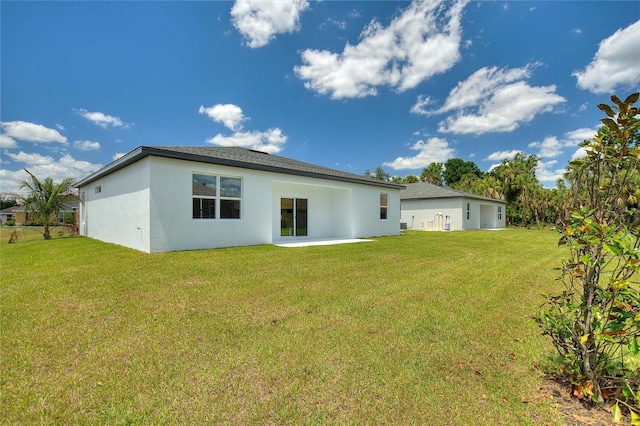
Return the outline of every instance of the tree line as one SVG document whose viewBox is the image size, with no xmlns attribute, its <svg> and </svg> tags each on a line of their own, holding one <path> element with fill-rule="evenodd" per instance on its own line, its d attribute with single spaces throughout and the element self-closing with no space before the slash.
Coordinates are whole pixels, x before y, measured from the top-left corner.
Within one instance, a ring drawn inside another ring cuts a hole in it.
<svg viewBox="0 0 640 426">
<path fill-rule="evenodd" d="M 508 226 L 531 227 L 543 227 L 566 219 L 567 206 L 572 202 L 570 188 L 580 186 L 587 176 L 582 176 L 577 161 L 569 162 L 561 179 L 557 179 L 555 188 L 548 188 L 541 184 L 536 175 L 536 169 L 541 161 L 540 157 L 519 152 L 511 158 L 504 159 L 499 165 L 484 173 L 473 161 L 466 161 L 459 158 L 452 158 L 443 163 L 434 162 L 425 167 L 419 176 L 409 174 L 405 177 L 391 176 L 379 165 L 374 172 L 366 171 L 365 176 L 401 184 L 425 182 L 507 202 L 506 213 L 506 221 Z M 630 178 L 628 203 L 637 207 L 637 201 L 640 197 L 640 174 L 636 170 Z M 631 146 L 640 146 L 640 130 L 635 129 L 630 136 Z M 603 125 L 597 132 L 595 138 L 610 137 L 610 129 Z M 581 146 L 587 146 L 590 141 L 584 141 Z"/>
</svg>

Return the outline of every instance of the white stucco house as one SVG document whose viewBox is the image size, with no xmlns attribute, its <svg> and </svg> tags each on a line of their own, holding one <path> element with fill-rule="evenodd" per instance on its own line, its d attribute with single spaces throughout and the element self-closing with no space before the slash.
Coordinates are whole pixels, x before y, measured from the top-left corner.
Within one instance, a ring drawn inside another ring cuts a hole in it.
<svg viewBox="0 0 640 426">
<path fill-rule="evenodd" d="M 79 226 L 81 235 L 151 253 L 168 251 L 293 242 L 308 239 L 349 239 L 400 234 L 400 191 L 403 186 L 266 153 L 237 147 L 191 147 L 141 146 L 75 184 L 81 197 Z"/>
<path fill-rule="evenodd" d="M 401 190 L 401 228 L 424 230 L 464 230 L 487 229 L 497 229 L 506 227 L 506 202 L 434 185 L 427 182 L 406 184 L 406 189 Z"/>
</svg>

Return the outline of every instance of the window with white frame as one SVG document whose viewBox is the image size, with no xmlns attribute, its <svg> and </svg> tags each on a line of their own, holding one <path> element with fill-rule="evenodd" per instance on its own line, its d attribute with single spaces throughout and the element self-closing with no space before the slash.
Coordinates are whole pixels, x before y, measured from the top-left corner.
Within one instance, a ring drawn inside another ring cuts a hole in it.
<svg viewBox="0 0 640 426">
<path fill-rule="evenodd" d="M 498 219 L 501 220 L 502 218 L 502 207 L 500 206 L 498 206 Z"/>
<path fill-rule="evenodd" d="M 193 173 L 192 189 L 193 197 L 193 219 L 214 219 L 216 215 L 217 178 L 218 176 Z"/>
<path fill-rule="evenodd" d="M 193 214 L 193 219 L 239 219 L 241 215 L 242 178 L 193 173 L 192 186 Z"/>
<path fill-rule="evenodd" d="M 241 193 L 242 180 L 239 178 L 221 176 L 219 177 L 220 183 L 220 219 L 240 219 Z"/>
<path fill-rule="evenodd" d="M 470 203 L 467 203 L 467 208 L 466 215 L 467 220 L 470 220 Z"/>
<path fill-rule="evenodd" d="M 384 193 L 380 193 L 380 219 L 385 220 L 387 219 L 388 201 L 388 194 Z"/>
<path fill-rule="evenodd" d="M 95 194 L 98 194 L 102 192 L 102 190 L 101 185 L 97 185 L 94 189 Z"/>
</svg>

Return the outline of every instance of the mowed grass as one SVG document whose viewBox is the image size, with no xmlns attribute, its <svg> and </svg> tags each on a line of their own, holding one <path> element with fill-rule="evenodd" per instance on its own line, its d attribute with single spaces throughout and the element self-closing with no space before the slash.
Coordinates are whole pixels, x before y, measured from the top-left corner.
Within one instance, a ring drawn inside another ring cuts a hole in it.
<svg viewBox="0 0 640 426">
<path fill-rule="evenodd" d="M 1 423 L 6 424 L 154 425 L 161 424 L 395 424 L 464 425 L 562 424 L 550 400 L 539 395 L 543 369 L 553 367 L 553 349 L 530 318 L 543 301 L 541 294 L 558 288 L 555 269 L 564 253 L 556 244 L 558 235 L 551 231 L 512 230 L 439 233 L 411 232 L 395 237 L 376 238 L 376 242 L 300 248 L 264 246 L 178 252 L 151 255 L 85 238 L 28 239 L 8 246 L 8 227 L 1 233 Z"/>
</svg>

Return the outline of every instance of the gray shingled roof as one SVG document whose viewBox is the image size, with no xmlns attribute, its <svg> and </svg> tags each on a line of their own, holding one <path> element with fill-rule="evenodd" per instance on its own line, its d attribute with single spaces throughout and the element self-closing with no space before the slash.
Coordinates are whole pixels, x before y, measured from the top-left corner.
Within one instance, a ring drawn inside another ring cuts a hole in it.
<svg viewBox="0 0 640 426">
<path fill-rule="evenodd" d="M 401 200 L 410 199 L 426 199 L 449 198 L 461 198 L 461 197 L 474 199 L 487 200 L 504 203 L 504 201 L 494 199 L 444 187 L 439 186 L 426 182 L 415 183 L 407 184 L 405 189 L 401 190 L 400 195 Z"/>
<path fill-rule="evenodd" d="M 405 185 L 400 185 L 346 172 L 262 152 L 238 147 L 199 147 L 177 146 L 141 146 L 78 182 L 75 186 L 80 187 L 88 184 L 100 178 L 148 156 L 154 156 L 236 167 L 302 176 L 357 183 L 398 189 L 402 189 Z"/>
</svg>

